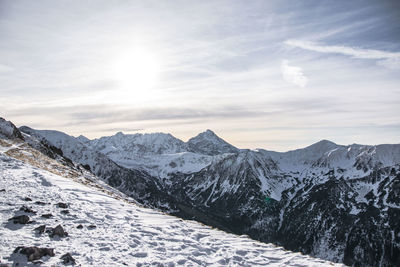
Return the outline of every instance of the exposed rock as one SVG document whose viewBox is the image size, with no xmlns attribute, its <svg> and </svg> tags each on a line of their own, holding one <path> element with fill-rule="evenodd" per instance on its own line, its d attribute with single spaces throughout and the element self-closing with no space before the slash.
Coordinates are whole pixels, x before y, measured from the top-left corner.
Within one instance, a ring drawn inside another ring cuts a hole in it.
<svg viewBox="0 0 400 267">
<path fill-rule="evenodd" d="M 6 192 L 6 190 L 4 189 L 0 189 L 0 192 Z"/>
<path fill-rule="evenodd" d="M 18 246 L 14 251 L 14 253 L 18 253 L 26 255 L 27 259 L 32 262 L 39 259 L 44 256 L 48 256 L 52 257 L 55 256 L 54 249 L 52 248 L 46 248 L 30 247 Z"/>
<path fill-rule="evenodd" d="M 63 208 L 64 209 L 68 208 L 68 204 L 61 202 L 60 202 L 56 204 L 59 208 Z"/>
<path fill-rule="evenodd" d="M 63 255 L 63 257 L 62 255 L 60 259 L 63 260 L 63 264 L 68 264 L 75 265 L 76 263 L 75 259 L 72 257 L 70 253 L 67 253 Z"/>
<path fill-rule="evenodd" d="M 36 201 L 35 204 L 44 206 L 45 204 L 46 206 L 46 203 L 41 201 Z"/>
<path fill-rule="evenodd" d="M 70 213 L 69 210 L 62 210 L 61 213 L 64 214 L 69 214 Z"/>
<path fill-rule="evenodd" d="M 9 219 L 9 221 L 13 221 L 14 224 L 27 224 L 31 222 L 29 216 L 25 215 L 21 215 L 19 216 L 15 216 Z"/>
<path fill-rule="evenodd" d="M 48 214 L 42 214 L 41 217 L 47 218 L 47 219 L 52 217 L 54 216 L 50 213 Z"/>
<path fill-rule="evenodd" d="M 36 212 L 29 207 L 25 206 L 23 206 L 18 210 L 23 211 L 29 213 L 37 214 L 36 213 Z"/>
<path fill-rule="evenodd" d="M 64 237 L 68 236 L 68 233 L 64 231 L 63 227 L 60 225 L 57 226 L 53 229 L 51 230 L 50 237 L 53 237 L 57 235 L 60 237 Z"/>
<path fill-rule="evenodd" d="M 22 200 L 27 201 L 32 201 L 32 199 L 28 197 L 26 197 Z"/>
<path fill-rule="evenodd" d="M 46 226 L 44 225 L 42 225 L 38 227 L 33 230 L 40 234 L 44 233 L 46 228 Z"/>
<path fill-rule="evenodd" d="M 24 139 L 21 133 L 18 129 L 12 122 L 8 121 L 7 122 L 4 118 L 0 117 L 0 136 L 5 136 L 6 138 L 15 139 L 15 138 L 24 140 Z"/>
<path fill-rule="evenodd" d="M 84 228 L 83 227 L 83 226 L 84 225 L 80 224 L 75 228 L 80 229 Z"/>
<path fill-rule="evenodd" d="M 98 226 L 94 225 L 90 225 L 89 224 L 88 229 L 94 229 Z"/>
</svg>

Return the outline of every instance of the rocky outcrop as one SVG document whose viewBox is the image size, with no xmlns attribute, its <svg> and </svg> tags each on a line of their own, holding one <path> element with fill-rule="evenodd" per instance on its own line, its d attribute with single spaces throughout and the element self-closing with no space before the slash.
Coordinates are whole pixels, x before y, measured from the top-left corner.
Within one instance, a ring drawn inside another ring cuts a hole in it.
<svg viewBox="0 0 400 267">
<path fill-rule="evenodd" d="M 34 247 L 29 247 L 19 246 L 21 247 L 17 247 L 14 251 L 14 253 L 19 253 L 27 256 L 27 260 L 32 262 L 36 260 L 38 260 L 44 256 L 48 256 L 52 257 L 55 256 L 54 249 L 52 248 L 41 248 L 33 246 Z"/>
</svg>

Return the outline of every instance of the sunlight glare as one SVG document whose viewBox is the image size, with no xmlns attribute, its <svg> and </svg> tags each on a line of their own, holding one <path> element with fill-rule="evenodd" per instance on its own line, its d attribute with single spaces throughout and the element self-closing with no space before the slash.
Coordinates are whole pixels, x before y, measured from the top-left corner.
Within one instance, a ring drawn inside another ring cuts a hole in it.
<svg viewBox="0 0 400 267">
<path fill-rule="evenodd" d="M 114 76 L 118 83 L 120 89 L 122 93 L 132 96 L 139 100 L 147 100 L 154 96 L 154 88 L 156 84 L 160 70 L 160 64 L 154 53 L 147 49 L 140 47 L 135 47 L 121 56 L 115 65 L 114 72 Z"/>
</svg>

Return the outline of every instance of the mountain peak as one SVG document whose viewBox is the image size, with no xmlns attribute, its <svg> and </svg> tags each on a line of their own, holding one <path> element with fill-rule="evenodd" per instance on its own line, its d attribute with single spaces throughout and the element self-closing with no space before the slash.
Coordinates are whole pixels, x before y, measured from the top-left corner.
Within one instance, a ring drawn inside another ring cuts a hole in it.
<svg viewBox="0 0 400 267">
<path fill-rule="evenodd" d="M 0 117 L 0 136 L 2 136 L 2 135 L 8 138 L 14 139 L 15 138 L 24 139 L 21 133 L 15 125 L 10 121 L 5 120 L 4 118 Z"/>
<path fill-rule="evenodd" d="M 321 150 L 319 149 L 326 150 L 330 150 L 340 146 L 335 143 L 331 141 L 324 139 L 322 140 L 317 142 L 307 147 L 307 148 Z"/>
<path fill-rule="evenodd" d="M 204 134 L 215 135 L 216 135 L 212 130 L 208 129 L 204 132 L 203 131 Z"/>
<path fill-rule="evenodd" d="M 207 155 L 216 155 L 226 153 L 235 153 L 239 151 L 238 149 L 225 141 L 219 137 L 211 130 L 207 129 L 207 130 L 188 140 L 187 144 L 191 152 L 204 154 Z"/>
<path fill-rule="evenodd" d="M 90 139 L 83 135 L 79 135 L 77 138 L 78 140 L 84 143 L 91 141 L 90 140 Z"/>
</svg>

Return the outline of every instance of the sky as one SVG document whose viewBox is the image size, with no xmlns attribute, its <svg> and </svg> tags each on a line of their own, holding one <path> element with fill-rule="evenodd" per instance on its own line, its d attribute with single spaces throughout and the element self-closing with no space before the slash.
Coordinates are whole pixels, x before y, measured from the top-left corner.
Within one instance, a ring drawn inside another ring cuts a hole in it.
<svg viewBox="0 0 400 267">
<path fill-rule="evenodd" d="M 0 0 L 0 116 L 12 121 L 18 126 L 26 125 L 37 129 L 56 129 L 75 136 L 82 134 L 90 138 L 116 134 L 119 130 L 125 133 L 168 132 L 184 141 L 210 128 L 225 140 L 240 148 L 260 148 L 282 151 L 304 147 L 323 139 L 346 145 L 356 143 L 365 144 L 400 143 L 400 1 L 239 1 L 192 1 L 188 0 L 144 1 L 44 1 Z"/>
</svg>

